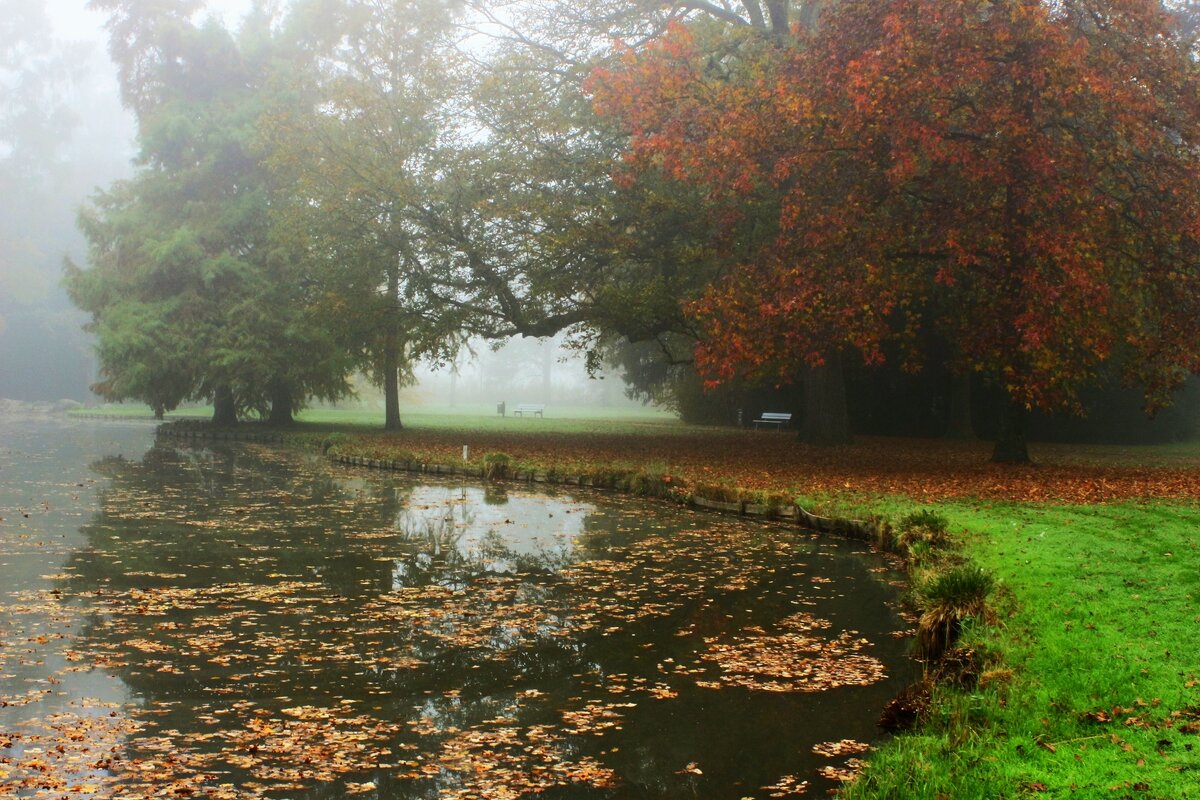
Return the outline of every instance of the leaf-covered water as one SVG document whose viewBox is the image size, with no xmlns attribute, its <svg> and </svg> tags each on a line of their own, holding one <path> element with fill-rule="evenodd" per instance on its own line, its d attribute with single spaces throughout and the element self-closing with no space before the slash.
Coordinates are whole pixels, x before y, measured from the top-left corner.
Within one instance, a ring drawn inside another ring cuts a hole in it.
<svg viewBox="0 0 1200 800">
<path fill-rule="evenodd" d="M 388 798 L 741 798 L 822 794 L 868 753 L 879 710 L 910 675 L 884 561 L 850 543 L 610 496 L 445 483 L 339 468 L 313 457 L 255 445 L 186 447 L 154 440 L 146 425 L 7 421 L 0 432 L 0 793 L 43 797 Z"/>
</svg>

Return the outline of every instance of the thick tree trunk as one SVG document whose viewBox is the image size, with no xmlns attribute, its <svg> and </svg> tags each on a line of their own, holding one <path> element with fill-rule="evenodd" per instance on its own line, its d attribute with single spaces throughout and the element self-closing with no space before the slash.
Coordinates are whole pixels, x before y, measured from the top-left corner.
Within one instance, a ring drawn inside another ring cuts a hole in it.
<svg viewBox="0 0 1200 800">
<path fill-rule="evenodd" d="M 220 426 L 231 426 L 237 424 L 237 415 L 235 399 L 231 388 L 227 385 L 220 385 L 215 390 L 213 399 L 214 411 L 212 419 L 212 424 Z"/>
<path fill-rule="evenodd" d="M 1003 409 L 999 435 L 994 448 L 991 460 L 996 463 L 1026 464 L 1030 462 L 1026 439 L 1026 427 L 1028 412 L 1023 404 L 1010 398 Z"/>
<path fill-rule="evenodd" d="M 274 426 L 285 427 L 294 424 L 291 386 L 287 380 L 280 378 L 273 378 L 270 384 L 271 400 L 271 406 L 267 424 Z"/>
<path fill-rule="evenodd" d="M 827 0 L 807 0 L 806 2 L 802 2 L 797 6 L 795 14 L 795 21 L 802 29 L 811 31 L 816 28 L 822 12 Z"/>
<path fill-rule="evenodd" d="M 785 37 L 790 34 L 789 13 L 789 5 L 788 0 L 766 0 L 767 19 L 771 32 L 780 37 Z"/>
<path fill-rule="evenodd" d="M 841 353 L 834 353 L 827 358 L 824 366 L 806 371 L 804 378 L 804 418 L 800 433 L 802 441 L 813 444 L 824 445 L 846 444 L 852 440 L 849 422 L 845 383 Z"/>
<path fill-rule="evenodd" d="M 1028 241 L 1032 223 L 1029 213 L 1028 195 L 1029 171 L 1015 144 L 1005 156 L 1007 178 L 1004 215 L 1004 230 L 1008 262 L 998 293 L 1006 317 L 1013 321 L 1020 316 L 1026 288 L 1024 278 L 1029 270 L 1030 259 Z M 1007 401 L 1002 413 L 999 435 L 993 451 L 992 461 L 996 463 L 1024 464 L 1030 461 L 1025 437 L 1026 433 L 1027 409 L 1008 392 Z M 1035 120 L 1031 81 L 1019 80 L 1014 83 L 1011 112 L 1014 119 Z M 1018 337 L 1010 333 L 1009 348 L 1014 362 L 1006 365 L 1018 375 L 1026 375 Z M 1013 64 L 1024 65 L 1029 57 L 1029 43 L 1017 43 Z"/>
<path fill-rule="evenodd" d="M 971 374 L 954 375 L 951 387 L 947 423 L 945 437 L 951 439 L 968 440 L 976 438 L 973 427 L 971 410 L 972 406 Z"/>
<path fill-rule="evenodd" d="M 402 429 L 399 407 L 398 362 L 397 349 L 390 343 L 384 354 L 383 383 L 385 406 L 385 420 L 384 429 L 390 431 Z"/>
</svg>

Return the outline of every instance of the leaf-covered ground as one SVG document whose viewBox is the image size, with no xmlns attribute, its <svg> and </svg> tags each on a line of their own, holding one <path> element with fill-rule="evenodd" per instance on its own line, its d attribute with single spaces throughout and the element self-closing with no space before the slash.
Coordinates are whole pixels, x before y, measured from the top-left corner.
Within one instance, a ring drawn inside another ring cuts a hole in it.
<svg viewBox="0 0 1200 800">
<path fill-rule="evenodd" d="M 464 443 L 477 458 L 488 452 L 505 452 L 518 463 L 568 474 L 598 469 L 650 469 L 667 474 L 683 487 L 722 485 L 773 492 L 789 492 L 803 497 L 899 495 L 929 501 L 966 497 L 1037 502 L 1099 503 L 1130 499 L 1200 499 L 1200 446 L 1132 447 L 1034 445 L 1032 466 L 990 464 L 990 443 L 860 436 L 853 445 L 832 448 L 803 445 L 792 432 L 726 430 L 695 428 L 669 434 L 642 432 L 569 433 L 537 430 L 537 420 L 523 430 L 511 432 L 465 428 L 451 430 L 412 427 L 396 434 L 356 433 L 338 447 L 339 452 L 383 458 L 409 453 L 423 460 L 458 463 Z"/>
</svg>

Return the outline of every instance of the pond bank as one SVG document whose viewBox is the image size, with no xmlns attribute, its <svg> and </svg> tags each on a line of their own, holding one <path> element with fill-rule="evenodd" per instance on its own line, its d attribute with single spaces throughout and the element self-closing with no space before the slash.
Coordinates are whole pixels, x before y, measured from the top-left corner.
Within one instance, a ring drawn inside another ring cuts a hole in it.
<svg viewBox="0 0 1200 800">
<path fill-rule="evenodd" d="M 1049 468 L 979 469 L 952 485 L 936 474 L 898 482 L 883 459 L 844 492 L 831 492 L 828 476 L 814 480 L 811 492 L 792 475 L 780 482 L 772 468 L 776 439 L 764 435 L 756 453 L 737 452 L 738 470 L 714 468 L 712 482 L 690 480 L 689 495 L 705 485 L 729 494 L 728 504 L 766 496 L 809 497 L 832 516 L 900 518 L 937 497 L 954 545 L 998 578 L 993 625 L 968 626 L 961 644 L 972 653 L 962 684 L 936 686 L 920 726 L 871 756 L 871 767 L 843 792 L 850 798 L 984 798 L 1030 796 L 1200 798 L 1200 572 L 1196 568 L 1200 535 L 1200 465 L 1169 452 L 1163 465 L 1151 468 L 1112 462 L 1073 469 L 1065 458 Z M 287 442 L 366 462 L 452 462 L 447 438 L 405 434 L 286 433 Z M 628 437 L 623 459 L 602 461 L 596 473 L 655 476 L 677 493 L 683 491 L 674 450 L 657 463 L 648 453 L 664 454 L 660 442 Z M 588 470 L 564 468 L 558 448 L 547 457 L 546 437 L 529 437 L 526 449 L 517 435 L 505 440 L 509 468 L 582 475 Z M 912 486 L 912 491 L 867 496 L 855 490 L 863 486 Z M 752 488 L 721 481 L 722 476 L 755 474 Z M 719 461 L 731 440 L 725 436 L 717 448 L 700 447 Z"/>
<path fill-rule="evenodd" d="M 706 486 L 690 487 L 673 478 L 669 472 L 651 466 L 633 469 L 610 466 L 572 472 L 527 461 L 516 461 L 506 454 L 484 453 L 457 463 L 431 460 L 408 451 L 392 452 L 389 457 L 373 457 L 356 453 L 353 442 L 335 434 L 296 434 L 263 429 L 222 429 L 191 421 L 162 424 L 158 429 L 159 435 L 172 438 L 288 444 L 320 450 L 337 463 L 376 469 L 532 483 L 583 487 L 627 492 L 639 496 L 669 499 L 701 509 L 781 521 L 793 521 L 805 528 L 874 543 L 887 533 L 881 518 L 863 520 L 813 514 L 783 492 L 765 492 L 726 486 Z"/>
</svg>

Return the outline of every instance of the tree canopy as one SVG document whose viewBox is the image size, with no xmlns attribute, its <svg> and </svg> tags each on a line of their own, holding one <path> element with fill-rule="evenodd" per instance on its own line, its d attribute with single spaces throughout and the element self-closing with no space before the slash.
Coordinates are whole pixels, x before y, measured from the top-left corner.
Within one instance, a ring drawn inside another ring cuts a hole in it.
<svg viewBox="0 0 1200 800">
<path fill-rule="evenodd" d="M 1016 408 L 1078 408 L 1078 393 L 1110 359 L 1120 358 L 1127 377 L 1144 387 L 1149 405 L 1159 404 L 1199 365 L 1200 275 L 1197 271 L 1198 173 L 1196 67 L 1185 41 L 1158 3 L 1140 0 L 1045 3 L 1029 0 L 986 3 L 841 0 L 813 31 L 798 30 L 787 44 L 740 46 L 738 69 L 730 76 L 683 26 L 594 81 L 600 108 L 624 121 L 631 133 L 627 169 L 665 171 L 677 180 L 705 185 L 728 226 L 741 221 L 740 198 L 776 195 L 779 232 L 690 307 L 705 329 L 698 358 L 714 381 L 760 371 L 786 380 L 801 363 L 817 366 L 842 349 L 857 352 L 868 364 L 883 360 L 885 342 L 896 342 L 909 365 L 920 366 L 919 331 L 932 325 L 955 343 L 954 367 L 988 374 L 1002 386 Z M 1023 458 L 1021 449 L 997 457 Z"/>
<path fill-rule="evenodd" d="M 1006 433 L 995 457 L 1020 460 L 1022 418 L 1030 409 L 1081 411 L 1081 392 L 1117 367 L 1155 409 L 1200 365 L 1200 281 L 1196 248 L 1200 207 L 1194 9 L 1146 0 L 842 0 L 838 2 L 590 0 L 570 3 L 302 0 L 277 17 L 257 7 L 238 34 L 202 21 L 186 0 L 104 0 L 126 100 L 139 115 L 142 172 L 99 198 L 83 220 L 93 245 L 92 270 L 71 274 L 76 297 L 96 317 L 109 394 L 169 406 L 188 396 L 228 397 L 248 409 L 343 393 L 348 369 L 364 369 L 385 387 L 388 427 L 399 427 L 398 380 L 415 360 L 445 361 L 466 336 L 550 335 L 567 328 L 635 364 L 646 356 L 611 344 L 620 339 L 652 342 L 674 362 L 694 360 L 710 384 L 799 382 L 804 388 L 808 438 L 838 442 L 849 435 L 843 370 L 892 361 L 914 372 L 935 361 L 967 382 L 976 375 L 1007 397 Z"/>
<path fill-rule="evenodd" d="M 270 410 L 276 421 L 285 422 L 307 397 L 335 397 L 346 394 L 349 362 L 334 346 L 333 337 L 307 313 L 305 289 L 291 269 L 286 250 L 272 245 L 269 221 L 270 188 L 258 148 L 260 118 L 270 106 L 265 94 L 272 65 L 268 19 L 251 16 L 238 39 L 214 22 L 192 23 L 187 4 L 146 9 L 135 2 L 112 4 L 113 55 L 118 60 L 124 95 L 138 116 L 141 171 L 98 196 L 80 217 L 89 242 L 90 270 L 68 265 L 67 286 L 80 307 L 92 314 L 103 375 L 95 390 L 109 399 L 141 398 L 160 414 L 189 399 L 212 399 L 217 421 L 232 423 L 239 409 Z"/>
</svg>

